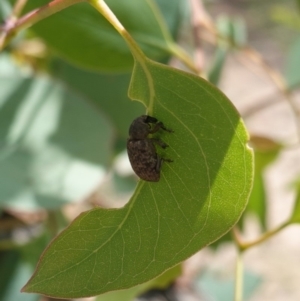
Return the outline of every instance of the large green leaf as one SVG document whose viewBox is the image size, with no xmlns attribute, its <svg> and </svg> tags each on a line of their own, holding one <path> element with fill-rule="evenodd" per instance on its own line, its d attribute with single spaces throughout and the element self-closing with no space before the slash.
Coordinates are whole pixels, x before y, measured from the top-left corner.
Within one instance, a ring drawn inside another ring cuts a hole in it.
<svg viewBox="0 0 300 301">
<path fill-rule="evenodd" d="M 44 39 L 46 43 L 58 52 L 64 58 L 80 66 L 95 70 L 118 71 L 131 70 L 133 63 L 132 55 L 124 41 L 107 21 L 92 7 L 87 3 L 79 3 L 68 8 L 40 22 L 32 27 L 35 33 Z M 157 60 L 162 59 L 169 55 L 169 45 L 171 37 L 160 16 L 153 7 L 153 0 L 132 0 L 128 1 L 118 0 L 108 0 L 107 3 L 125 27 L 135 39 L 148 56 Z M 27 2 L 26 12 L 48 3 L 50 0 L 32 0 Z"/>
<path fill-rule="evenodd" d="M 161 289 L 165 288 L 181 274 L 181 266 L 179 265 L 168 270 L 164 273 L 158 277 L 147 282 L 125 290 L 114 291 L 101 295 L 96 298 L 96 301 L 132 301 L 137 296 L 152 288 Z"/>
<path fill-rule="evenodd" d="M 164 154 L 175 162 L 163 165 L 160 182 L 155 183 L 140 181 L 133 196 L 127 205 L 119 209 L 109 209 L 97 208 L 81 214 L 78 218 L 51 243 L 42 256 L 33 276 L 22 290 L 29 292 L 37 292 L 56 297 L 73 298 L 95 295 L 114 290 L 128 288 L 152 279 L 189 257 L 200 249 L 216 240 L 229 231 L 238 220 L 245 208 L 252 184 L 253 163 L 252 152 L 247 146 L 248 135 L 239 114 L 227 98 L 213 86 L 201 78 L 154 62 L 147 59 L 140 59 L 135 67 L 130 88 L 130 97 L 141 101 L 155 117 L 164 122 L 165 126 L 174 130 L 174 133 L 162 133 L 161 137 L 170 146 Z"/>
</svg>

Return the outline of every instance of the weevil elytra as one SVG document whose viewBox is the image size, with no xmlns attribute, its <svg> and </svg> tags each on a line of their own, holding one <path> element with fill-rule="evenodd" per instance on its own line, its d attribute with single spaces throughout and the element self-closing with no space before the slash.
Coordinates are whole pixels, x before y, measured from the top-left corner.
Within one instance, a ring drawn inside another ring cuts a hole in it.
<svg viewBox="0 0 300 301">
<path fill-rule="evenodd" d="M 147 115 L 142 115 L 134 120 L 131 124 L 129 130 L 129 137 L 127 141 L 127 150 L 130 162 L 133 169 L 136 174 L 143 180 L 148 181 L 155 182 L 159 181 L 160 177 L 160 173 L 161 167 L 163 162 L 173 162 L 172 160 L 160 157 L 157 153 L 155 146 L 155 144 L 164 149 L 169 146 L 161 140 L 153 137 L 152 138 L 148 137 L 149 134 L 153 134 L 157 132 L 161 129 L 170 133 L 174 131 L 166 128 L 163 123 L 159 121 L 155 118 Z"/>
</svg>

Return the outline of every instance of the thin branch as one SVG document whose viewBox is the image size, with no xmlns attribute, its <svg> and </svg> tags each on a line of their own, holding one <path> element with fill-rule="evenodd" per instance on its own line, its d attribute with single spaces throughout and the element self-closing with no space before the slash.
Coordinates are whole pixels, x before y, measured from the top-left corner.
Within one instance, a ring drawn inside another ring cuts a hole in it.
<svg viewBox="0 0 300 301">
<path fill-rule="evenodd" d="M 205 22 L 206 26 L 209 27 L 213 26 L 212 20 L 211 19 L 209 15 L 207 14 L 203 4 L 201 0 L 190 0 L 191 14 L 191 23 L 193 35 L 195 46 L 195 65 L 197 69 L 202 70 L 204 69 L 205 60 L 204 56 L 203 47 L 203 39 L 201 39 L 202 24 L 201 26 L 201 24 Z"/>
<path fill-rule="evenodd" d="M 13 8 L 11 17 L 13 17 L 17 19 L 21 14 L 27 2 L 27 0 L 18 0 L 15 4 Z"/>
<path fill-rule="evenodd" d="M 5 47 L 13 36 L 23 29 L 25 29 L 42 20 L 70 6 L 74 4 L 82 2 L 86 2 L 86 0 L 54 0 L 47 4 L 28 13 L 22 17 L 18 19 L 13 18 L 6 20 L 5 24 L 0 28 L 0 51 Z M 14 8 L 14 13 L 19 13 L 22 8 L 23 3 L 19 3 L 17 8 Z"/>
<path fill-rule="evenodd" d="M 2 45 L 4 45 L 7 34 L 6 30 L 5 29 L 6 27 L 10 27 L 14 24 L 21 13 L 27 1 L 28 0 L 18 0 L 15 4 L 10 15 L 5 21 L 5 22 L 4 26 L 0 27 L 0 51 L 2 49 L 1 46 Z"/>
<path fill-rule="evenodd" d="M 232 231 L 234 239 L 240 251 L 244 251 L 263 242 L 264 242 L 270 238 L 271 237 L 275 235 L 279 232 L 286 227 L 290 225 L 290 222 L 286 222 L 276 228 L 272 229 L 273 230 L 268 231 L 263 234 L 258 238 L 252 241 L 248 242 L 244 242 L 242 241 L 240 233 L 237 227 L 233 228 L 233 231 Z"/>
</svg>

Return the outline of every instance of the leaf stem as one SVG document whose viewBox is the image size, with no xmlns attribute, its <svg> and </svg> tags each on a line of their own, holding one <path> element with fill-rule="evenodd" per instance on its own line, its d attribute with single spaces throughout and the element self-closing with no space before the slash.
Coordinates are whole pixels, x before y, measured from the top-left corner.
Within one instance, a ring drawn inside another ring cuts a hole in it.
<svg viewBox="0 0 300 301">
<path fill-rule="evenodd" d="M 242 252 L 239 248 L 237 251 L 236 265 L 235 282 L 235 288 L 234 301 L 242 301 L 243 299 L 243 267 Z"/>
<path fill-rule="evenodd" d="M 149 86 L 149 98 L 148 113 L 152 115 L 155 95 L 153 80 L 151 74 L 148 69 L 147 64 L 147 58 L 136 42 L 120 22 L 104 1 L 105 0 L 88 0 L 88 2 L 106 18 L 109 22 L 119 33 L 124 39 L 128 45 L 134 58 L 136 63 L 140 65 L 144 72 Z"/>
<path fill-rule="evenodd" d="M 201 75 L 202 71 L 198 68 L 197 68 L 190 55 L 181 47 L 176 43 L 174 43 L 173 39 L 165 23 L 162 15 L 155 2 L 156 1 L 146 0 L 146 1 L 156 17 L 156 18 L 165 40 L 168 45 L 167 49 L 163 48 L 179 59 L 188 68 L 193 72 L 198 75 Z"/>
<path fill-rule="evenodd" d="M 22 17 L 18 19 L 12 18 L 8 19 L 5 23 L 0 29 L 0 52 L 6 46 L 13 36 L 14 37 L 20 30 L 27 28 L 44 19 L 72 5 L 81 2 L 85 2 L 88 0 L 54 0 L 47 4 L 28 13 Z M 21 3 L 19 7 L 14 9 L 14 14 L 19 13 L 21 8 Z"/>
<path fill-rule="evenodd" d="M 106 18 L 110 23 L 119 33 L 124 39 L 127 43 L 135 59 L 139 61 L 140 63 L 145 61 L 146 58 L 144 54 L 140 48 L 131 36 L 117 18 L 107 5 L 103 0 L 88 0 L 88 2 Z"/>
</svg>

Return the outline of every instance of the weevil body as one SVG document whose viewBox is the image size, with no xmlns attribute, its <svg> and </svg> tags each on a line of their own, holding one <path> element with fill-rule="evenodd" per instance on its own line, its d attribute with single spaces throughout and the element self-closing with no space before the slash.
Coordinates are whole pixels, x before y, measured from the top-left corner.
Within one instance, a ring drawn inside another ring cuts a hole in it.
<svg viewBox="0 0 300 301">
<path fill-rule="evenodd" d="M 163 161 L 172 162 L 172 160 L 168 159 L 162 158 L 157 154 L 156 149 L 154 143 L 165 149 L 168 145 L 159 139 L 155 138 L 149 138 L 148 135 L 155 133 L 161 129 L 168 132 L 172 132 L 172 130 L 167 129 L 162 122 L 159 122 L 156 118 L 146 115 L 142 115 L 134 120 L 131 125 L 129 129 L 129 137 L 127 141 L 127 149 L 130 162 L 133 169 L 138 176 L 143 180 L 148 181 L 155 182 L 159 181 L 160 177 L 160 172 Z"/>
</svg>

